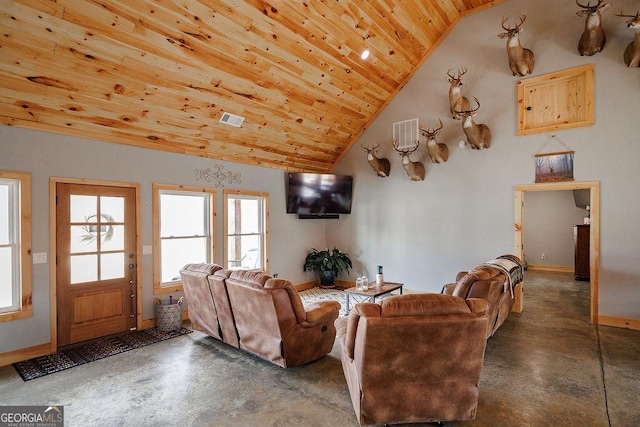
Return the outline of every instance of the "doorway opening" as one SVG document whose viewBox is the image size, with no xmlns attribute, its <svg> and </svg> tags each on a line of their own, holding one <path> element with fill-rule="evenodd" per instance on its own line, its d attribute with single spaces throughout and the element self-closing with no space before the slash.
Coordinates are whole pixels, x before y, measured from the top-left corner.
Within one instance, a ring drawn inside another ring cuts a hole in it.
<svg viewBox="0 0 640 427">
<path fill-rule="evenodd" d="M 559 182 L 557 183 L 543 183 L 528 185 L 519 185 L 514 188 L 515 212 L 514 220 L 515 240 L 515 253 L 520 259 L 524 260 L 523 234 L 524 222 L 524 196 L 525 192 L 534 191 L 559 191 L 588 189 L 590 192 L 590 214 L 591 220 L 589 246 L 590 296 L 590 322 L 596 324 L 598 323 L 598 277 L 599 259 L 600 255 L 599 250 L 599 210 L 600 196 L 599 198 L 600 182 Z M 515 297 L 519 298 L 514 305 L 522 311 L 523 301 L 523 297 L 521 293 Z"/>
</svg>

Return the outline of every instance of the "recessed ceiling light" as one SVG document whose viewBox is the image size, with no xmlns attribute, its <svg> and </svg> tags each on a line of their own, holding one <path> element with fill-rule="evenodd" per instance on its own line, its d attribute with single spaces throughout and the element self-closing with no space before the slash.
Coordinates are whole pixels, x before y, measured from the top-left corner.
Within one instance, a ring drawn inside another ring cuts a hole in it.
<svg viewBox="0 0 640 427">
<path fill-rule="evenodd" d="M 369 57 L 370 53 L 369 49 L 364 50 L 361 54 L 361 59 L 365 60 L 366 59 Z"/>
</svg>

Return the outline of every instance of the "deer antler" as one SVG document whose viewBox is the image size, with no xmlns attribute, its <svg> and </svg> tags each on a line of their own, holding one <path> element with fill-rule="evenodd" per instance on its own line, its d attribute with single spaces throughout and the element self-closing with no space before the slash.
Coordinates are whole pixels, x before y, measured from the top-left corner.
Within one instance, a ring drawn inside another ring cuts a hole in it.
<svg viewBox="0 0 640 427">
<path fill-rule="evenodd" d="M 458 110 L 454 105 L 454 109 L 456 113 L 461 114 L 471 114 L 475 112 L 479 109 L 480 105 L 480 104 L 477 98 L 475 96 L 474 98 L 475 102 L 477 103 L 477 107 L 475 109 L 465 110 Z M 458 101 L 457 103 L 456 101 L 456 106 L 457 106 L 460 101 Z"/>
<path fill-rule="evenodd" d="M 450 67 L 447 72 L 448 77 L 452 80 L 459 80 L 463 75 L 467 73 L 467 69 L 465 68 L 459 68 L 456 74 L 452 75 L 451 72 L 452 69 Z"/>
<path fill-rule="evenodd" d="M 447 72 L 448 77 L 451 79 L 455 79 L 456 78 L 452 75 L 451 74 L 451 70 L 453 69 L 449 68 Z"/>
<path fill-rule="evenodd" d="M 377 145 L 371 148 L 368 146 L 366 147 L 362 144 L 360 144 L 361 148 L 362 148 L 368 152 L 374 152 L 378 147 L 379 149 L 380 144 Z"/>
<path fill-rule="evenodd" d="M 413 140 L 415 147 L 412 149 L 408 149 L 405 151 L 402 152 L 406 154 L 406 155 L 410 155 L 418 149 L 419 145 L 419 141 Z"/>
<path fill-rule="evenodd" d="M 408 156 L 415 152 L 419 146 L 419 141 L 414 140 L 415 148 L 411 149 L 407 148 L 403 149 L 399 149 L 398 147 L 398 143 L 397 139 L 394 139 L 392 145 L 395 151 L 399 152 L 403 156 Z"/>
<path fill-rule="evenodd" d="M 436 128 L 438 129 L 435 128 L 432 130 L 428 128 L 424 130 L 421 129 L 421 133 L 428 138 L 430 138 L 432 137 L 443 128 L 443 124 L 441 120 L 442 119 L 439 119 L 440 127 Z"/>
<path fill-rule="evenodd" d="M 520 22 L 513 28 L 509 27 L 505 27 L 505 24 L 508 19 L 508 16 L 504 17 L 503 17 L 501 26 L 505 31 L 510 32 L 519 30 L 519 29 L 525 21 L 527 16 L 523 13 L 521 13 L 520 16 Z"/>
<path fill-rule="evenodd" d="M 600 6 L 604 0 L 597 0 L 597 4 L 593 6 L 590 5 L 590 0 L 586 6 L 580 3 L 579 0 L 576 0 L 577 5 L 584 9 L 595 10 L 596 10 L 600 8 Z"/>
<path fill-rule="evenodd" d="M 637 15 L 629 15 L 623 14 L 623 12 L 621 9 L 620 14 L 616 14 L 616 16 L 621 17 L 638 18 L 640 15 L 640 11 L 635 14 Z"/>
</svg>

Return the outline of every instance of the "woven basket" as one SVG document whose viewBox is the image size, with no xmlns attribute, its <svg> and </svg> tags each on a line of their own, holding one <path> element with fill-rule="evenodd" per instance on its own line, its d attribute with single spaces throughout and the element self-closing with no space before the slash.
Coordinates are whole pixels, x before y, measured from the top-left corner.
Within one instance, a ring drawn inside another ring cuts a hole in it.
<svg viewBox="0 0 640 427">
<path fill-rule="evenodd" d="M 165 332 L 178 330 L 182 328 L 182 311 L 181 307 L 184 297 L 182 297 L 175 302 L 170 296 L 170 300 L 164 300 L 156 299 L 156 310 L 157 330 Z"/>
</svg>

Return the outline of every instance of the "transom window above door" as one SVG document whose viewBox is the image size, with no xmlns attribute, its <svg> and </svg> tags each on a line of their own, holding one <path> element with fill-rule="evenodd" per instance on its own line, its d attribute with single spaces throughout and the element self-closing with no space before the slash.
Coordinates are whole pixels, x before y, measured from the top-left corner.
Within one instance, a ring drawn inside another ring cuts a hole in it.
<svg viewBox="0 0 640 427">
<path fill-rule="evenodd" d="M 187 263 L 214 263 L 215 220 L 215 190 L 206 188 L 187 187 L 174 185 L 153 184 L 153 206 L 154 234 L 153 248 L 154 256 L 154 293 L 166 293 L 181 290 L 182 286 L 179 272 Z"/>
</svg>

